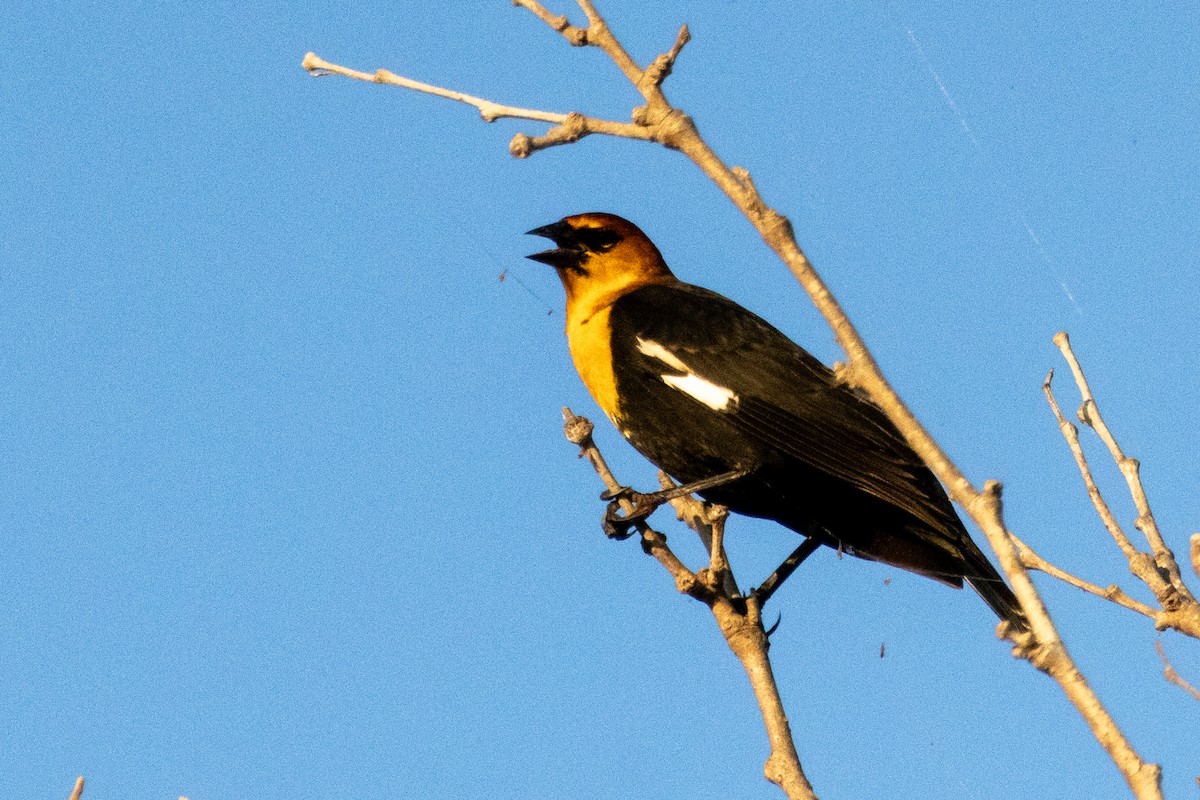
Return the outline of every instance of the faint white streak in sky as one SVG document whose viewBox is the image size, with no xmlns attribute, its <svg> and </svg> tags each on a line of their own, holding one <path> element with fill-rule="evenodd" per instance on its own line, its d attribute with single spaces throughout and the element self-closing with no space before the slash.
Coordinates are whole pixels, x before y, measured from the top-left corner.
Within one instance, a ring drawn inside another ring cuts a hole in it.
<svg viewBox="0 0 1200 800">
<path fill-rule="evenodd" d="M 1043 245 L 1040 237 L 1030 223 L 1027 215 L 1013 190 L 1000 177 L 1000 173 L 983 147 L 942 79 L 927 56 L 912 27 L 902 21 L 907 37 L 922 64 L 926 69 L 962 130 L 969 139 L 991 176 L 992 180 L 1002 188 L 1003 194 L 1011 209 L 1025 229 L 1034 248 L 1053 279 L 1057 282 L 1078 315 L 1084 315 L 1081 308 L 1062 275 L 1060 270 Z"/>
<path fill-rule="evenodd" d="M 934 81 L 945 101 L 959 123 L 960 127 L 969 138 L 977 150 L 982 153 L 982 148 L 966 119 L 958 107 L 949 91 L 941 78 L 926 55 L 911 26 L 904 24 L 907 36 L 917 53 L 920 60 Z"/>
</svg>

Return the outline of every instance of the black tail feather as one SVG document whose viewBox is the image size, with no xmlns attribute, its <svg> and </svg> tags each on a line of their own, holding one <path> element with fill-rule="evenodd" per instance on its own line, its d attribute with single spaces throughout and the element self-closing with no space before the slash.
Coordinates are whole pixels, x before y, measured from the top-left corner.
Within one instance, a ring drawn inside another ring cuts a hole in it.
<svg viewBox="0 0 1200 800">
<path fill-rule="evenodd" d="M 971 548 L 975 551 L 964 553 L 971 572 L 965 577 L 966 581 L 997 615 L 1001 619 L 1008 622 L 1020 631 L 1028 631 L 1028 622 L 1015 595 L 992 565 L 977 548 Z"/>
</svg>

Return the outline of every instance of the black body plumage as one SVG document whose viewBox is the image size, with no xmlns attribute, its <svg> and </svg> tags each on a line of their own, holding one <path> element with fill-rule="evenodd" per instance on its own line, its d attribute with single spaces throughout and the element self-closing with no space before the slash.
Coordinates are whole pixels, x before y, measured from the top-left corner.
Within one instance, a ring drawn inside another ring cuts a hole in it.
<svg viewBox="0 0 1200 800">
<path fill-rule="evenodd" d="M 1024 619 L 1010 590 L 967 533 L 940 484 L 882 412 L 861 394 L 839 382 L 831 370 L 757 315 L 717 293 L 676 280 L 647 238 L 641 252 L 623 255 L 631 262 L 657 258 L 662 269 L 633 265 L 625 271 L 607 262 L 623 254 L 604 238 L 606 249 L 590 249 L 585 240 L 598 238 L 596 231 L 645 238 L 632 224 L 610 215 L 579 215 L 536 232 L 554 238 L 560 248 L 535 257 L 555 265 L 568 288 L 568 331 L 582 376 L 621 431 L 640 452 L 682 484 L 737 470 L 748 472 L 744 478 L 701 492 L 705 498 L 745 515 L 771 519 L 843 552 L 903 568 L 958 587 L 966 579 L 999 616 L 1021 626 Z M 620 284 L 607 294 L 584 291 L 594 285 Z M 608 389 L 595 375 L 611 367 Z M 586 339 L 606 345 L 585 347 L 576 343 Z M 603 323 L 608 330 L 587 330 L 587 325 Z M 640 279 L 613 278 L 637 271 Z M 587 310 L 571 316 L 572 303 Z M 591 364 L 609 358 L 611 364 Z"/>
</svg>

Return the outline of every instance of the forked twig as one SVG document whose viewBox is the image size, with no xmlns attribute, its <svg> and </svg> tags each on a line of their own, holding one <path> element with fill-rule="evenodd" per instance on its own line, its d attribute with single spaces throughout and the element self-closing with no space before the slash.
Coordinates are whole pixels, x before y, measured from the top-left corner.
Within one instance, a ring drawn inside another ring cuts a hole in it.
<svg viewBox="0 0 1200 800">
<path fill-rule="evenodd" d="M 724 510 L 685 496 L 670 501 L 679 516 L 706 541 L 710 556 L 708 568 L 693 573 L 670 549 L 665 536 L 649 527 L 643 519 L 635 523 L 642 536 L 642 546 L 646 553 L 655 557 L 673 577 L 678 590 L 704 603 L 709 607 L 728 645 L 747 673 L 762 715 L 770 744 L 770 753 L 764 767 L 766 777 L 778 785 L 793 799 L 816 800 L 816 795 L 801 766 L 768 655 L 769 641 L 762 624 L 760 600 L 753 592 L 750 597 L 740 597 L 723 545 L 723 528 L 728 513 Z M 567 439 L 580 447 L 580 455 L 586 457 L 610 493 L 621 488 L 592 438 L 592 422 L 564 408 L 564 432 Z M 665 489 L 674 485 L 669 478 L 661 477 Z"/>
<path fill-rule="evenodd" d="M 1181 582 L 1178 564 L 1162 537 L 1151 509 L 1140 476 L 1140 462 L 1124 454 L 1100 413 L 1085 375 L 1070 345 L 1069 338 L 1065 332 L 1059 332 L 1053 339 L 1069 364 L 1082 397 L 1082 402 L 1077 414 L 1080 421 L 1092 428 L 1105 444 L 1125 479 L 1139 515 L 1134 524 L 1145 536 L 1152 549 L 1157 567 L 1168 574 L 1171 585 L 1188 599 L 1196 600 Z"/>
<path fill-rule="evenodd" d="M 1078 427 L 1067 419 L 1061 410 L 1052 388 L 1053 370 L 1045 378 L 1043 390 L 1065 440 L 1073 455 L 1091 501 L 1104 526 L 1128 562 L 1131 572 L 1153 592 L 1162 608 L 1156 609 L 1133 600 L 1116 586 L 1098 591 L 1088 588 L 1089 584 L 1057 568 L 1043 568 L 1047 564 L 1022 543 L 1023 557 L 1030 566 L 1152 618 L 1159 630 L 1171 628 L 1200 639 L 1200 605 L 1183 581 L 1182 572 L 1172 552 L 1166 545 L 1159 531 L 1142 484 L 1137 460 L 1125 455 L 1102 416 L 1082 367 L 1065 332 L 1060 332 L 1053 339 L 1069 364 L 1082 398 L 1078 414 L 1080 420 L 1094 430 L 1104 443 L 1125 478 L 1138 513 L 1135 525 L 1145 536 L 1151 552 L 1141 552 L 1121 526 L 1097 485 L 1090 465 L 1080 443 Z M 1040 562 L 1035 568 L 1030 562 L 1033 557 Z"/>
</svg>

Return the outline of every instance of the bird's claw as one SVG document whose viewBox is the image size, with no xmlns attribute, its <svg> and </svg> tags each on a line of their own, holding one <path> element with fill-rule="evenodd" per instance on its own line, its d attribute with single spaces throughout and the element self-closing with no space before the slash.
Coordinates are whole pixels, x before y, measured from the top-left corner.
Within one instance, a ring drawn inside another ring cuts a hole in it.
<svg viewBox="0 0 1200 800">
<path fill-rule="evenodd" d="M 606 509 L 602 524 L 606 536 L 613 539 L 622 540 L 629 538 L 632 534 L 630 529 L 650 515 L 662 503 L 654 502 L 653 497 L 641 494 L 627 487 L 610 492 L 605 492 L 602 498 L 610 501 Z M 622 509 L 623 501 L 631 506 L 628 511 Z"/>
<path fill-rule="evenodd" d="M 608 538 L 620 541 L 627 539 L 632 535 L 631 530 L 634 521 L 628 520 L 618 514 L 616 509 L 610 504 L 602 520 L 603 531 Z"/>
</svg>

